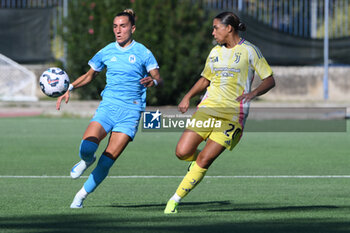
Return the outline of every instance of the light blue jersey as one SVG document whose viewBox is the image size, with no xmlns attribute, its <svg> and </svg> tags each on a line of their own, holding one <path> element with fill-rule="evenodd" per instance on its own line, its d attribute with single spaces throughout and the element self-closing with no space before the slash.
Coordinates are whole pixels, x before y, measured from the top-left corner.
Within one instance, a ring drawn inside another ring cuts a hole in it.
<svg viewBox="0 0 350 233">
<path fill-rule="evenodd" d="M 110 104 L 127 108 L 143 111 L 146 105 L 146 89 L 148 89 L 141 84 L 139 80 L 147 76 L 150 70 L 159 68 L 158 64 L 151 51 L 149 50 L 143 45 L 133 40 L 132 43 L 125 48 L 118 46 L 120 45 L 116 42 L 111 43 L 99 51 L 88 63 L 93 70 L 100 72 L 107 66 L 106 80 L 106 84 L 105 88 L 101 94 L 103 101 L 108 101 Z"/>
</svg>

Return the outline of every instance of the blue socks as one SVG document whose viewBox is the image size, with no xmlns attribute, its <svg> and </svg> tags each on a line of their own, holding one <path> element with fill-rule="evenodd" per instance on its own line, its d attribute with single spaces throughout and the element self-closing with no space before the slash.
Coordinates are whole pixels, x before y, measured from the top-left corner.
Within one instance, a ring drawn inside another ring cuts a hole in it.
<svg viewBox="0 0 350 233">
<path fill-rule="evenodd" d="M 84 185 L 84 189 L 85 189 L 87 193 L 89 193 L 93 192 L 100 183 L 105 179 L 108 174 L 109 170 L 112 166 L 114 163 L 116 161 L 102 154 L 95 169 L 93 170 L 88 179 L 85 183 Z"/>
<path fill-rule="evenodd" d="M 80 146 L 79 151 L 79 155 L 81 159 L 88 163 L 92 162 L 94 158 L 94 155 L 98 147 L 98 144 L 95 143 L 87 140 L 82 140 Z"/>
</svg>

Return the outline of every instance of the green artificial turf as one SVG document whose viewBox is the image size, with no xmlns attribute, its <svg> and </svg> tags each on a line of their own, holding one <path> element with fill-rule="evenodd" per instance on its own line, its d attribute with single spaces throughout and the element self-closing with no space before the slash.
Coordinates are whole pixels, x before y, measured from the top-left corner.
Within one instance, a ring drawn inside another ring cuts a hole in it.
<svg viewBox="0 0 350 233">
<path fill-rule="evenodd" d="M 73 181 L 68 177 L 71 167 L 79 160 L 78 151 L 83 132 L 89 123 L 89 119 L 78 118 L 17 117 L 19 118 L 0 118 L 0 232 L 170 232 L 255 232 L 350 232 L 350 144 L 349 126 L 346 132 L 245 132 L 241 141 L 233 151 L 225 151 L 211 167 L 203 181 L 180 203 L 178 215 L 164 215 L 163 210 L 168 199 L 172 196 L 186 171 L 188 163 L 175 158 L 174 152 L 180 133 L 161 133 L 140 131 L 111 169 L 108 178 L 85 200 L 83 209 L 70 209 L 69 206 L 75 194 L 82 186 L 93 167 L 88 169 L 82 178 Z M 96 154 L 101 155 L 107 141 L 103 141 Z"/>
</svg>

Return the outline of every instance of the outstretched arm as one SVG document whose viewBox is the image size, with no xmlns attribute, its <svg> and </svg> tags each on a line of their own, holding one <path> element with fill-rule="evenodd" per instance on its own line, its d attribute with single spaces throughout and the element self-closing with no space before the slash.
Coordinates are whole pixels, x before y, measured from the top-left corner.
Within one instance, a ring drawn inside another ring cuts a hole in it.
<svg viewBox="0 0 350 233">
<path fill-rule="evenodd" d="M 209 86 L 210 82 L 209 80 L 203 77 L 201 77 L 194 85 L 186 95 L 184 96 L 182 100 L 178 106 L 178 110 L 183 113 L 184 113 L 188 110 L 190 102 L 190 99 L 207 88 Z"/>
<path fill-rule="evenodd" d="M 92 81 L 97 75 L 99 72 L 96 71 L 91 68 L 90 69 L 90 70 L 75 80 L 72 84 L 74 89 L 86 85 Z M 70 96 L 70 91 L 72 90 L 67 90 L 67 92 L 63 95 L 58 98 L 56 104 L 56 109 L 59 110 L 60 110 L 61 103 L 63 99 L 65 99 L 65 103 L 68 103 Z"/>
<path fill-rule="evenodd" d="M 255 89 L 249 93 L 243 94 L 235 99 L 239 102 L 243 100 L 243 103 L 249 102 L 257 96 L 263 95 L 275 86 L 275 81 L 272 75 L 267 78 L 263 79 L 262 83 Z"/>
</svg>

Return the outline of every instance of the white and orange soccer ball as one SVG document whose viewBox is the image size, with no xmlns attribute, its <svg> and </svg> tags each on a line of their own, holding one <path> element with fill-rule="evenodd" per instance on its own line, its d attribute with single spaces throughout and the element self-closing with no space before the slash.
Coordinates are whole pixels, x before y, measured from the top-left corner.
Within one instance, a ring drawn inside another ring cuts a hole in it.
<svg viewBox="0 0 350 233">
<path fill-rule="evenodd" d="M 58 97 L 64 94 L 68 89 L 70 82 L 69 78 L 66 72 L 63 70 L 59 68 L 55 67 L 51 67 L 44 71 L 40 77 L 40 87 L 43 93 L 48 96 L 51 97 Z"/>
</svg>

